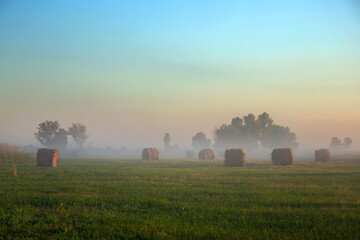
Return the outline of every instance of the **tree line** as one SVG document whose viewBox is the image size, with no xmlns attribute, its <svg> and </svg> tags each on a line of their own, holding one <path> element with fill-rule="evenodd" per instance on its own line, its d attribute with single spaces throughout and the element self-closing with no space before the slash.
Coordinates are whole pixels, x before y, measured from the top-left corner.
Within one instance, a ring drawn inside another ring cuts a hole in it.
<svg viewBox="0 0 360 240">
<path fill-rule="evenodd" d="M 290 128 L 275 124 L 273 120 L 270 117 L 268 113 L 265 112 L 257 116 L 251 113 L 242 117 L 244 118 L 237 117 L 233 118 L 230 124 L 224 124 L 214 130 L 214 143 L 209 139 L 206 136 L 203 132 L 196 133 L 192 138 L 192 147 L 195 152 L 211 146 L 217 150 L 222 150 L 233 147 L 243 147 L 250 151 L 262 148 L 287 147 L 297 148 L 298 144 L 296 141 L 296 134 L 290 130 Z M 167 132 L 164 137 L 164 146 L 166 150 L 170 145 L 170 136 Z"/>
<path fill-rule="evenodd" d="M 274 123 L 274 122 L 268 113 L 264 112 L 256 117 L 254 114 L 250 113 L 241 118 L 237 117 L 233 118 L 229 124 L 224 124 L 214 129 L 214 142 L 210 139 L 202 132 L 197 132 L 192 138 L 192 147 L 195 152 L 211 146 L 215 149 L 221 151 L 227 148 L 236 148 L 241 147 L 245 148 L 249 151 L 253 151 L 266 148 L 269 149 L 279 147 L 284 147 L 297 148 L 299 144 L 296 141 L 296 134 L 291 131 L 289 127 L 285 127 Z M 78 156 L 88 137 L 86 126 L 80 123 L 74 123 L 67 129 L 61 128 L 59 121 L 50 121 L 46 120 L 38 125 L 37 130 L 34 134 L 36 139 L 43 145 L 52 148 L 65 149 L 68 143 L 68 136 L 71 136 L 76 143 Z M 330 148 L 335 149 L 349 149 L 353 141 L 348 136 L 343 141 L 337 137 L 332 137 L 330 144 Z M 166 133 L 163 139 L 164 143 L 164 149 L 169 151 L 179 149 L 177 145 L 170 145 L 171 138 L 169 133 Z"/>
<path fill-rule="evenodd" d="M 332 137 L 331 140 L 330 144 L 330 148 L 334 150 L 339 150 L 343 149 L 346 150 L 350 149 L 351 145 L 353 142 L 353 140 L 349 137 L 344 137 L 346 138 L 342 141 L 339 137 Z"/>
<path fill-rule="evenodd" d="M 229 124 L 224 124 L 214 129 L 214 140 L 213 145 L 211 140 L 206 137 L 205 133 L 201 132 L 197 132 L 192 138 L 192 149 L 197 152 L 205 148 L 213 147 L 214 149 L 222 151 L 227 148 L 234 148 L 243 147 L 250 151 L 267 148 L 268 149 L 279 147 L 288 147 L 296 149 L 299 145 L 296 140 L 296 134 L 291 131 L 289 127 L 285 127 L 274 123 L 274 122 L 268 113 L 265 112 L 257 116 L 251 113 L 242 117 L 244 118 L 237 117 L 233 118 Z M 353 141 L 350 137 L 346 137 L 343 141 L 337 137 L 332 137 L 331 139 L 329 148 L 336 150 L 345 149 L 350 149 L 351 145 Z M 167 132 L 164 138 L 165 148 L 170 145 L 170 136 Z"/>
<path fill-rule="evenodd" d="M 88 138 L 86 130 L 86 126 L 80 123 L 73 123 L 70 128 L 69 126 L 67 130 L 60 127 L 60 123 L 57 121 L 50 121 L 46 120 L 38 125 L 37 130 L 34 134 L 36 139 L 43 145 L 47 147 L 52 148 L 65 149 L 68 143 L 68 136 L 71 136 L 75 142 L 77 147 L 77 154 L 78 154 Z"/>
</svg>

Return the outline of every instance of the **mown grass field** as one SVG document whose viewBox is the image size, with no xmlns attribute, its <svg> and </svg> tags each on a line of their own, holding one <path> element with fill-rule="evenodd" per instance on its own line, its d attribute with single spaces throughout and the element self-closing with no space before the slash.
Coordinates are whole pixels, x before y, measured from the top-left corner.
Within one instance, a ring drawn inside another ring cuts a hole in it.
<svg viewBox="0 0 360 240">
<path fill-rule="evenodd" d="M 292 167 L 272 167 L 269 162 L 249 162 L 246 167 L 232 168 L 225 168 L 222 161 L 174 160 L 145 161 L 133 160 L 69 160 L 60 160 L 58 168 L 40 168 L 32 164 L 18 165 L 18 177 L 13 176 L 5 165 L 0 165 L 0 239 L 22 239 L 26 238 L 43 239 L 98 239 L 255 239 L 360 239 L 360 161 L 325 163 L 304 162 L 298 161 Z"/>
</svg>

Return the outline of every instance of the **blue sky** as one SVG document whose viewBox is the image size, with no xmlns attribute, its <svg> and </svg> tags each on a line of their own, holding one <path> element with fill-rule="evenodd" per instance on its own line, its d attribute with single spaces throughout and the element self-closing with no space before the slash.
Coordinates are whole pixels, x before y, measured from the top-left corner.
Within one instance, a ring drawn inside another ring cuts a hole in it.
<svg viewBox="0 0 360 240">
<path fill-rule="evenodd" d="M 159 142 L 164 132 L 171 132 L 180 144 L 187 145 L 195 132 L 201 130 L 211 135 L 214 127 L 229 121 L 233 117 L 251 112 L 258 114 L 267 110 L 281 125 L 287 125 L 297 133 L 300 139 L 314 139 L 310 125 L 317 125 L 326 119 L 332 119 L 337 115 L 348 116 L 342 121 L 330 121 L 318 135 L 317 144 L 324 144 L 331 135 L 360 133 L 360 128 L 349 129 L 351 125 L 360 118 L 360 113 L 354 109 L 360 104 L 360 98 L 357 93 L 360 88 L 360 6 L 355 0 L 311 1 L 30 1 L 2 0 L 0 4 L 0 106 L 5 115 L 0 132 L 3 137 L 0 141 L 32 143 L 34 127 L 41 121 L 56 119 L 68 125 L 73 121 L 84 121 L 92 132 L 94 143 L 136 145 L 141 137 L 143 145 L 155 138 Z M 137 130 L 137 119 L 149 118 L 150 129 Z M 319 122 L 312 122 L 313 115 L 323 108 Z M 101 121 L 107 122 L 108 129 L 101 127 Z M 288 114 L 295 106 L 297 114 Z M 22 129 L 18 133 L 16 124 L 22 125 Z M 19 119 L 29 119 L 25 125 Z M 151 114 L 150 108 L 155 108 L 155 114 Z M 335 129 L 327 133 L 327 128 Z"/>
</svg>

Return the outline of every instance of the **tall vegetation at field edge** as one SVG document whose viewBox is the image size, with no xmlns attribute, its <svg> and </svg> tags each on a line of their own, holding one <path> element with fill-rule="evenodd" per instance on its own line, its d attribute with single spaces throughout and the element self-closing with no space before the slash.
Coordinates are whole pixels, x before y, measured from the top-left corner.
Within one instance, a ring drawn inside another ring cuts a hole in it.
<svg viewBox="0 0 360 240">
<path fill-rule="evenodd" d="M 7 164 L 17 164 L 30 163 L 34 163 L 35 161 L 35 154 L 31 152 L 27 152 L 21 151 L 16 146 L 12 146 L 7 144 L 1 144 L 0 142 L 0 163 Z"/>
</svg>

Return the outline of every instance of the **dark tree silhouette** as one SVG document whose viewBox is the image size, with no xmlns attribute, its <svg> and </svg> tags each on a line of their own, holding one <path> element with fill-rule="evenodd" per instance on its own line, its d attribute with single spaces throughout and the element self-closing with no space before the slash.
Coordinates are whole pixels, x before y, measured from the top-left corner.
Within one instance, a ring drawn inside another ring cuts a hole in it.
<svg viewBox="0 0 360 240">
<path fill-rule="evenodd" d="M 165 149 L 169 149 L 170 147 L 170 141 L 171 139 L 169 133 L 165 133 L 165 135 L 163 139 L 164 143 L 164 147 Z"/>
<path fill-rule="evenodd" d="M 274 125 L 272 120 L 268 114 L 264 112 L 256 118 L 254 114 L 249 114 L 242 119 L 238 117 L 232 119 L 231 124 L 224 124 L 218 128 L 215 129 L 215 137 L 214 148 L 219 149 L 223 149 L 231 147 L 243 147 L 253 151 L 258 148 L 260 143 L 264 148 L 283 147 L 292 147 L 296 148 L 298 145 L 295 133 L 291 132 L 289 128 L 278 125 Z"/>
<path fill-rule="evenodd" d="M 342 144 L 344 148 L 350 148 L 353 141 L 350 137 L 346 137 L 343 142 L 343 144 Z"/>
<path fill-rule="evenodd" d="M 332 137 L 331 140 L 330 144 L 330 148 L 335 149 L 340 149 L 342 145 L 342 142 L 340 138 L 336 137 Z"/>
<path fill-rule="evenodd" d="M 79 157 L 80 151 L 88 137 L 87 133 L 86 132 L 86 126 L 79 123 L 73 123 L 71 127 L 69 127 L 68 132 L 73 138 L 77 146 L 77 154 Z"/>
<path fill-rule="evenodd" d="M 211 140 L 206 138 L 206 136 L 203 132 L 199 132 L 194 136 L 192 138 L 192 147 L 194 151 L 199 151 L 201 150 L 209 147 L 211 143 Z"/>
<path fill-rule="evenodd" d="M 261 143 L 263 147 L 271 148 L 280 147 L 291 147 L 295 148 L 299 145 L 296 141 L 296 136 L 288 127 L 284 127 L 279 125 L 272 125 L 266 128 L 265 128 L 263 132 L 262 133 Z"/>
<path fill-rule="evenodd" d="M 265 111 L 264 113 L 259 115 L 257 119 L 258 128 L 261 134 L 265 129 L 266 129 L 272 125 L 273 124 L 273 120 L 270 118 L 269 113 L 268 115 Z"/>
<path fill-rule="evenodd" d="M 66 148 L 68 142 L 67 139 L 68 134 L 66 130 L 62 128 L 60 128 L 60 125 L 58 121 L 50 121 L 46 120 L 45 122 L 40 123 L 38 127 L 37 128 L 37 132 L 34 133 L 36 139 L 43 145 L 52 148 L 57 148 L 62 149 Z"/>
</svg>

